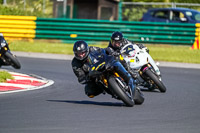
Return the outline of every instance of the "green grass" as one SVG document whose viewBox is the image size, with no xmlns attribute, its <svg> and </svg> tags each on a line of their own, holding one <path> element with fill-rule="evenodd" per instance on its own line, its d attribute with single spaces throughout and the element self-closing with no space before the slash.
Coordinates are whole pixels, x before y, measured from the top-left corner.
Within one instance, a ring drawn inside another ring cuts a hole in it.
<svg viewBox="0 0 200 133">
<path fill-rule="evenodd" d="M 200 63 L 200 50 L 191 50 L 190 47 L 192 46 L 183 46 L 167 45 L 146 45 L 150 50 L 150 54 L 153 58 L 154 60 L 163 61 L 176 62 L 193 63 Z"/>
<path fill-rule="evenodd" d="M 10 46 L 11 51 L 15 51 L 32 52 L 47 53 L 62 54 L 73 54 L 72 47 L 74 46 L 71 44 L 67 45 L 67 44 L 60 43 L 57 41 L 47 42 L 49 41 L 37 41 L 37 40 L 33 42 L 27 41 L 14 41 L 10 42 L 9 48 Z"/>
<path fill-rule="evenodd" d="M 146 45 L 150 50 L 150 54 L 154 60 L 161 61 L 179 62 L 190 63 L 200 63 L 200 50 L 191 50 L 190 47 L 192 46 L 188 46 L 168 45 Z M 61 54 L 68 54 L 72 55 L 73 53 L 73 44 L 65 44 L 54 41 L 55 42 L 51 41 L 51 42 L 43 40 L 35 40 L 34 42 L 22 41 L 16 41 L 10 42 L 10 47 L 11 51 L 15 51 L 34 52 L 48 53 Z M 103 48 L 107 47 L 107 43 L 101 43 L 103 44 L 94 45 Z"/>
<path fill-rule="evenodd" d="M 4 82 L 8 79 L 13 79 L 12 75 L 5 71 L 1 71 L 0 69 L 0 82 Z"/>
</svg>

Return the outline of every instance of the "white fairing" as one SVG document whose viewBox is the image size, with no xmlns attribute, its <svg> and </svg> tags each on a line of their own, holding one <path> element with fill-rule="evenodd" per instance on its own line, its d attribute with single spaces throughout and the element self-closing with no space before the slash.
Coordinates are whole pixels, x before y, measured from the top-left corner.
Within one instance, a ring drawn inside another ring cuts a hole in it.
<svg viewBox="0 0 200 133">
<path fill-rule="evenodd" d="M 145 48 L 141 49 L 138 46 L 131 43 L 126 45 L 120 50 L 120 51 L 122 55 L 122 56 L 129 66 L 133 69 L 139 69 L 146 64 L 150 63 L 158 75 L 160 75 L 160 73 L 159 69 L 156 65 L 154 61 L 151 57 L 146 51 Z"/>
</svg>

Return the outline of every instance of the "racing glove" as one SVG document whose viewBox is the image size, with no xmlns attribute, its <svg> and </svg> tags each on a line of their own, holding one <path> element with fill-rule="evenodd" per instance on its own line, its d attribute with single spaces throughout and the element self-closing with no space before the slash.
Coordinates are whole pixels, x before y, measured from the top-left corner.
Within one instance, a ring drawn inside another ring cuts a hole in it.
<svg viewBox="0 0 200 133">
<path fill-rule="evenodd" d="M 142 44 L 135 44 L 141 49 L 145 48 L 146 52 L 149 53 L 149 49 Z"/>
<path fill-rule="evenodd" d="M 90 68 L 87 64 L 84 64 L 82 68 L 84 72 L 89 72 Z"/>
<path fill-rule="evenodd" d="M 115 52 L 112 53 L 113 56 L 117 57 L 121 54 L 119 53 L 115 51 Z"/>
<path fill-rule="evenodd" d="M 146 47 L 142 44 L 135 44 L 141 49 Z"/>
<path fill-rule="evenodd" d="M 78 78 L 79 83 L 84 84 L 88 83 L 89 81 L 90 83 L 90 79 L 89 75 L 84 75 L 86 76 L 82 76 Z"/>
</svg>

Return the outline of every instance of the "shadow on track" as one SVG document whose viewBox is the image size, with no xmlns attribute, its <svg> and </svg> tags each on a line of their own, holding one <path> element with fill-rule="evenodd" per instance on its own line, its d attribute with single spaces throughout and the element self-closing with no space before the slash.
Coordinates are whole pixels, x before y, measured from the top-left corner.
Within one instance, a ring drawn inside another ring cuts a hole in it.
<svg viewBox="0 0 200 133">
<path fill-rule="evenodd" d="M 160 93 L 157 89 L 153 90 L 150 90 L 146 88 L 142 88 L 140 89 L 143 93 L 144 92 L 156 93 Z"/>
<path fill-rule="evenodd" d="M 107 106 L 123 107 L 127 107 L 122 103 L 118 103 L 120 102 L 115 103 L 111 102 L 103 102 L 89 101 L 81 101 L 67 100 L 48 100 L 46 101 L 55 102 L 62 102 L 76 104 L 90 105 L 94 105 Z"/>
</svg>

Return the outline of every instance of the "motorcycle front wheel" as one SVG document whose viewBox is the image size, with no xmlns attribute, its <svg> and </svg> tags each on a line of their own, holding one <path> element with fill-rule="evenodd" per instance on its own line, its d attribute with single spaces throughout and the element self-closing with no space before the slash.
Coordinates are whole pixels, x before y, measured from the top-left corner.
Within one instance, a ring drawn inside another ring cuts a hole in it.
<svg viewBox="0 0 200 133">
<path fill-rule="evenodd" d="M 147 70 L 146 70 L 144 74 L 148 77 L 149 77 L 150 82 L 151 82 L 156 85 L 156 86 L 160 91 L 161 92 L 163 93 L 166 92 L 166 88 L 162 82 L 163 81 L 160 81 L 158 77 L 149 69 Z"/>
<path fill-rule="evenodd" d="M 136 105 L 141 105 L 143 103 L 145 99 L 143 93 L 137 88 L 135 88 L 135 92 L 134 99 Z"/>
<path fill-rule="evenodd" d="M 7 52 L 3 55 L 6 57 L 6 61 L 12 66 L 16 69 L 20 69 L 21 67 L 21 66 L 18 60 L 14 55 L 9 52 Z"/>
<path fill-rule="evenodd" d="M 110 76 L 108 80 L 109 88 L 111 88 L 113 93 L 119 97 L 119 99 L 120 99 L 124 102 L 126 106 L 131 107 L 133 107 L 135 104 L 133 97 L 133 96 L 132 92 L 128 93 L 130 92 L 126 92 L 126 90 L 124 90 L 124 89 L 119 86 L 121 86 L 119 82 L 121 82 L 115 78 L 117 77 L 111 76 Z"/>
</svg>

